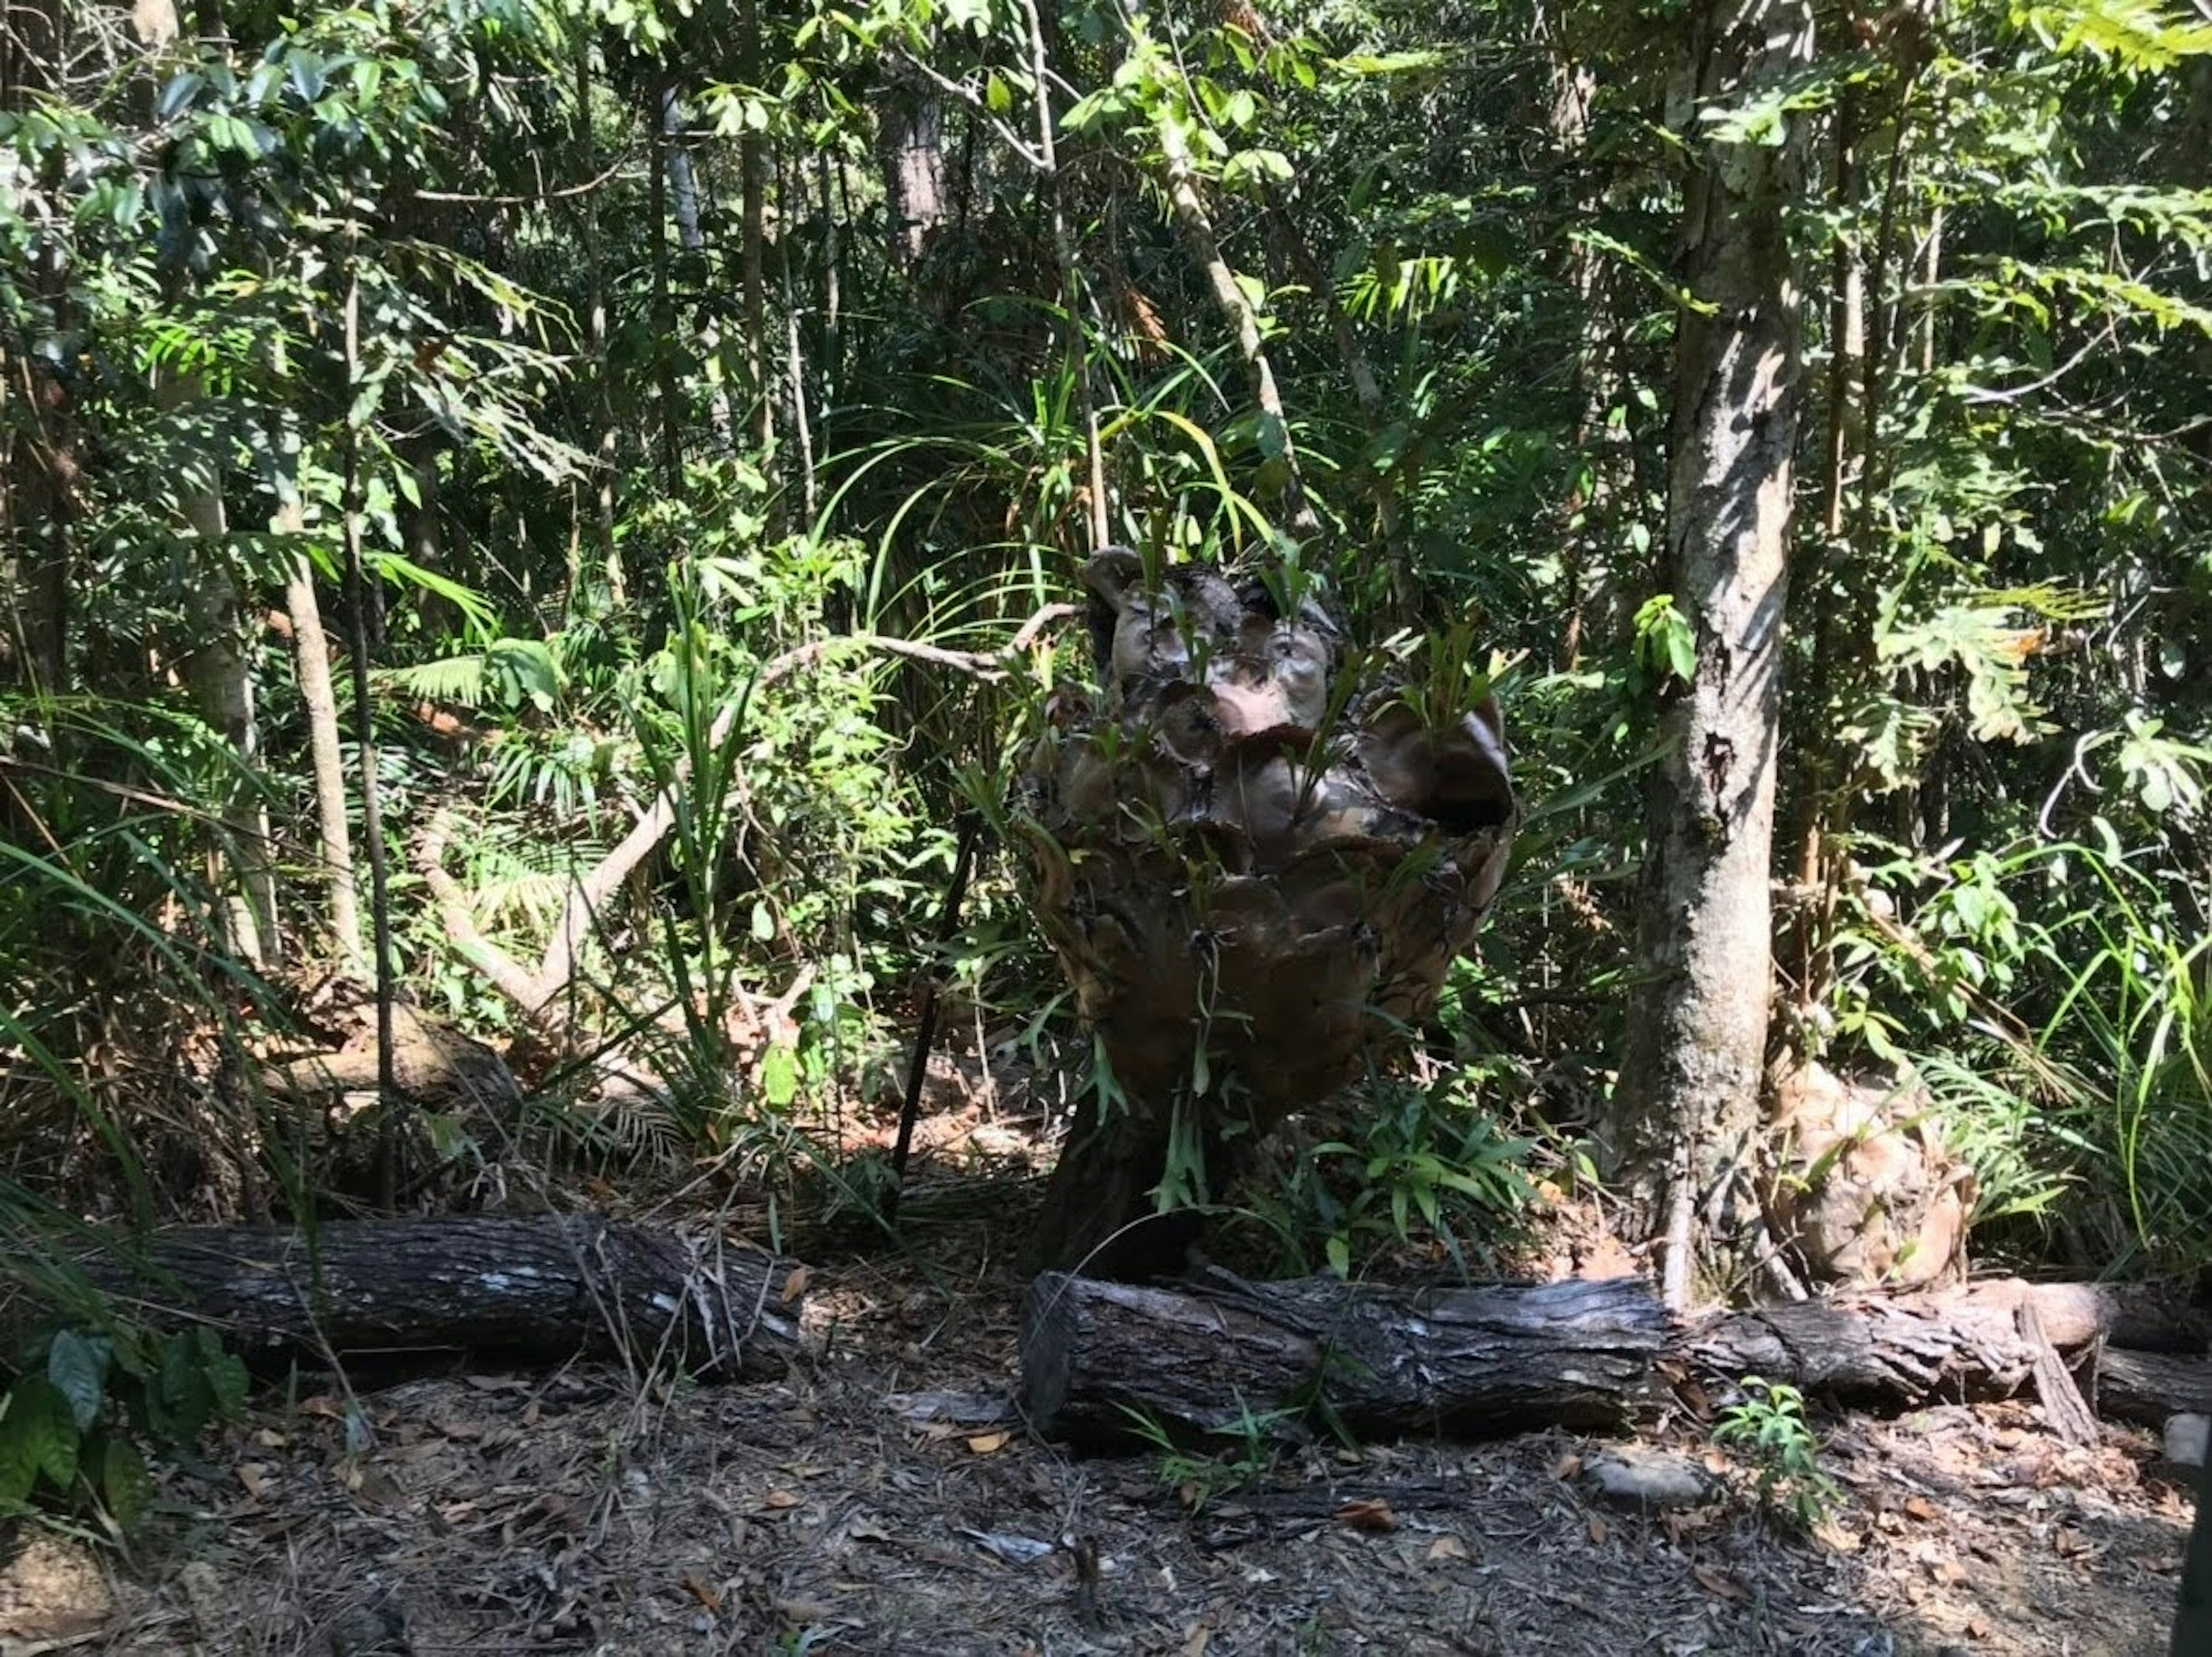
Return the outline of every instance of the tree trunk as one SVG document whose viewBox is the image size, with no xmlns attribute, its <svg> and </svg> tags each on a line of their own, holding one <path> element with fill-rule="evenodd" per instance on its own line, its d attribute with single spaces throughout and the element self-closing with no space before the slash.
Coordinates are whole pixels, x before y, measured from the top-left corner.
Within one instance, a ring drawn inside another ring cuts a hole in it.
<svg viewBox="0 0 2212 1657">
<path fill-rule="evenodd" d="M 1770 875 L 1798 367 L 1797 300 L 1783 215 L 1796 184 L 1796 142 L 1777 146 L 1707 143 L 1686 184 L 1681 270 L 1691 302 L 1679 314 L 1668 483 L 1668 570 L 1673 596 L 1697 633 L 1696 677 L 1663 718 L 1667 754 L 1652 782 L 1638 934 L 1639 976 L 1613 1125 L 1634 1229 L 1663 1241 L 1662 1294 L 1671 1308 L 1688 1303 L 1694 1253 L 1757 1211 L 1749 1192 L 1770 998 Z M 1753 96 L 1808 59 L 1812 22 L 1803 0 L 1707 0 L 1692 19 L 1690 52 L 1677 88 L 1676 128 L 1694 143 L 1704 109 Z"/>
<path fill-rule="evenodd" d="M 763 462 L 772 451 L 775 435 L 774 407 L 769 365 L 772 359 L 765 323 L 765 247 L 767 237 L 766 157 L 763 134 L 748 124 L 738 137 L 742 225 L 741 257 L 742 326 L 750 395 L 753 398 L 751 438 Z M 757 0 L 739 0 L 739 76 L 745 85 L 757 88 L 763 80 L 762 30 Z"/>
<path fill-rule="evenodd" d="M 2212 1651 L 2212 1455 L 2208 1455 L 2200 1472 L 2196 1512 L 2185 1561 L 2178 1618 L 2170 1650 L 2170 1657 L 2203 1657 Z"/>
<path fill-rule="evenodd" d="M 701 293 L 697 348 L 702 361 L 714 362 L 722 347 L 720 325 L 703 294 L 718 290 L 706 264 L 707 249 L 697 178 L 687 138 L 690 120 L 673 83 L 664 85 L 661 99 L 661 122 L 671 209 L 677 227 L 679 245 L 688 264 L 696 267 L 686 274 L 685 281 Z M 714 376 L 708 412 L 720 452 L 730 452 L 735 445 L 735 420 L 726 373 Z"/>
<path fill-rule="evenodd" d="M 1251 1284 L 1217 1270 L 1175 1288 L 1129 1286 L 1049 1272 L 1035 1280 L 1024 1302 L 1022 1412 L 1039 1433 L 1096 1445 L 1135 1443 L 1145 1423 L 1190 1439 L 1237 1429 L 1250 1417 L 1279 1435 L 1317 1416 L 1366 1437 L 1402 1434 L 1482 1435 L 1553 1425 L 1616 1427 L 1684 1373 L 1720 1384 L 1752 1373 L 1835 1399 L 1903 1408 L 1957 1393 L 2013 1393 L 2031 1384 L 2039 1350 L 2097 1352 L 2107 1375 L 2128 1374 L 2130 1384 L 2094 1389 L 2107 1416 L 2154 1423 L 2212 1385 L 2212 1363 L 2104 1346 L 2113 1338 L 2203 1351 L 2206 1311 L 2154 1290 L 1997 1281 L 1967 1290 L 1806 1303 L 1673 1324 L 1641 1278 L 1437 1290 L 1381 1290 L 1322 1278 Z"/>
<path fill-rule="evenodd" d="M 307 717 L 318 828 L 320 869 L 327 892 L 329 922 L 332 937 L 349 966 L 362 962 L 363 951 L 348 814 L 348 799 L 328 638 L 323 627 L 311 562 L 303 552 L 294 558 L 287 581 L 286 603 L 292 629 L 297 683 Z M 295 502 L 281 510 L 276 527 L 280 535 L 298 535 L 303 528 L 301 508 Z"/>
<path fill-rule="evenodd" d="M 1259 1133 L 1349 1083 L 1432 1008 L 1450 963 L 1471 942 L 1503 878 L 1517 815 L 1498 714 L 1453 660 L 1431 661 L 1435 679 L 1409 684 L 1352 654 L 1335 623 L 1280 572 L 1262 570 L 1237 586 L 1209 565 L 1146 570 L 1133 550 L 1108 547 L 1085 566 L 1100 699 L 1060 691 L 1061 714 L 1032 753 L 1020 816 L 1033 907 L 1097 1037 L 1094 1080 L 1049 1190 L 1029 1256 L 1037 1266 L 1142 1276 L 1175 1268 L 1193 1222 L 1188 1210 L 1221 1194 Z"/>
<path fill-rule="evenodd" d="M 684 498 L 681 430 L 684 423 L 682 395 L 672 351 L 675 331 L 666 234 L 668 168 L 666 164 L 667 137 L 663 118 L 664 104 L 674 95 L 665 84 L 649 99 L 648 113 L 651 134 L 648 183 L 648 245 L 659 415 L 659 451 L 665 494 L 672 503 Z"/>
<path fill-rule="evenodd" d="M 615 533 L 617 480 L 619 468 L 619 440 L 614 416 L 609 365 L 609 331 L 604 247 L 597 188 L 584 192 L 581 212 L 587 291 L 585 349 L 590 368 L 596 476 L 592 483 L 593 544 L 605 582 L 604 593 L 588 593 L 581 555 L 572 557 L 568 605 L 574 612 L 582 600 L 601 602 L 617 614 L 623 609 L 626 595 L 623 571 Z M 580 39 L 575 68 L 577 132 L 582 175 L 588 179 L 597 178 L 598 164 L 591 118 L 592 87 L 590 39 Z"/>
<path fill-rule="evenodd" d="M 228 878 L 218 883 L 227 946 L 257 968 L 281 958 L 270 822 L 257 772 L 260 743 L 255 690 L 243 632 L 242 598 L 228 556 L 227 516 L 221 483 L 220 438 L 210 437 L 177 479 L 177 517 L 191 535 L 189 587 L 182 606 L 190 636 L 178 666 L 201 719 L 234 750 L 235 765 L 223 785 L 222 860 L 228 865 Z M 155 386 L 157 399 L 170 415 L 189 420 L 189 411 L 208 404 L 198 379 L 164 376 Z"/>
<path fill-rule="evenodd" d="M 884 186 L 889 250 L 897 269 L 910 273 L 927 247 L 933 235 L 951 217 L 944 148 L 944 103 L 937 92 L 894 54 L 886 54 L 882 65 L 882 84 L 874 103 L 878 112 L 876 150 Z"/>
<path fill-rule="evenodd" d="M 245 1348 L 289 1347 L 321 1360 L 396 1353 L 484 1352 L 556 1362 L 578 1355 L 677 1359 L 688 1371 L 752 1378 L 783 1374 L 799 1344 L 790 1260 L 724 1245 L 717 1235 L 696 1237 L 582 1215 L 329 1223 L 308 1233 L 282 1227 L 188 1229 L 155 1236 L 143 1260 L 115 1250 L 80 1264 L 94 1285 L 110 1295 L 138 1296 L 142 1314 L 161 1320 L 207 1319 Z"/>
</svg>

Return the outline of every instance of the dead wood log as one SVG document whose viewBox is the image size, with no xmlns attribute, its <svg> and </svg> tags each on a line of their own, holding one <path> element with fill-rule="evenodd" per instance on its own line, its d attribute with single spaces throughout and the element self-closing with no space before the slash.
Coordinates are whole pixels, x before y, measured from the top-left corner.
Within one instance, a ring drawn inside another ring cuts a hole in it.
<svg viewBox="0 0 2212 1657">
<path fill-rule="evenodd" d="M 2096 1368 L 2095 1406 L 2106 1417 L 2149 1426 L 2160 1426 L 2174 1413 L 2212 1414 L 2212 1357 L 2185 1357 L 2109 1347 L 2100 1354 Z"/>
<path fill-rule="evenodd" d="M 157 1235 L 141 1254 L 118 1245 L 78 1262 L 87 1278 L 129 1312 L 161 1324 L 204 1320 L 247 1350 L 289 1347 L 322 1359 L 463 1350 L 558 1361 L 579 1354 L 676 1363 L 694 1373 L 743 1380 L 781 1375 L 799 1347 L 792 1262 L 750 1248 L 586 1215 L 524 1219 L 483 1217 L 325 1223 L 311 1233 L 283 1227 L 190 1229 Z"/>
<path fill-rule="evenodd" d="M 1714 1316 L 1683 1332 L 1680 1350 L 1695 1366 L 1718 1375 L 1759 1375 L 1851 1404 L 1906 1406 L 1948 1392 L 2006 1393 L 2020 1388 L 2033 1374 L 2038 1344 L 2022 1336 L 2019 1318 L 2027 1306 L 2045 1341 L 2063 1353 L 2123 1341 L 2150 1350 L 2204 1351 L 2208 1326 L 2206 1309 L 2162 1287 L 2030 1284 L 1996 1278 L 1963 1289 L 1888 1296 L 1869 1295 L 1764 1308 Z"/>
<path fill-rule="evenodd" d="M 1023 1308 L 1021 1402 L 1034 1429 L 1087 1445 L 1129 1444 L 1145 1420 L 1189 1440 L 1240 1429 L 1249 1415 L 1281 1428 L 1310 1412 L 1370 1437 L 1421 1432 L 1478 1436 L 1547 1425 L 1618 1425 L 1655 1393 L 1662 1372 L 1727 1381 L 1753 1374 L 1838 1402 L 1899 1409 L 1944 1396 L 2009 1393 L 2034 1381 L 2039 1354 L 2087 1355 L 2107 1417 L 2153 1423 L 2181 1408 L 2203 1408 L 2212 1368 L 2203 1358 L 2206 1310 L 2162 1290 L 1994 1281 L 1964 1290 L 1786 1305 L 1672 1325 L 1641 1278 L 1423 1290 L 1352 1287 L 1328 1278 L 1251 1284 L 1220 1271 L 1175 1288 L 1131 1286 L 1048 1272 L 1032 1284 Z M 2145 1344 L 2199 1354 L 2185 1359 L 2110 1345 L 2121 1331 Z"/>
<path fill-rule="evenodd" d="M 1090 1444 L 1128 1443 L 1145 1417 L 1187 1436 L 1241 1429 L 1248 1411 L 1256 1417 L 1311 1405 L 1357 1435 L 1498 1434 L 1557 1423 L 1599 1428 L 1620 1424 L 1644 1399 L 1667 1338 L 1667 1318 L 1640 1279 L 1417 1291 L 1352 1288 L 1327 1278 L 1253 1285 L 1217 1271 L 1194 1289 L 1146 1288 L 1047 1272 L 1030 1286 L 1022 1320 L 1023 1412 L 1038 1432 Z"/>
</svg>

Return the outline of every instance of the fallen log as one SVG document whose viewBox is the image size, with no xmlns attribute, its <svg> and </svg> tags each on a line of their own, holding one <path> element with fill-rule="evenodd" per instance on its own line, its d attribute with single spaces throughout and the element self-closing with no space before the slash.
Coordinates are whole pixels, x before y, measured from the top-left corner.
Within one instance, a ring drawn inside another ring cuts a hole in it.
<svg viewBox="0 0 2212 1657">
<path fill-rule="evenodd" d="M 289 1348 L 323 1360 L 463 1350 L 556 1361 L 579 1355 L 674 1363 L 693 1373 L 737 1380 L 781 1375 L 799 1348 L 793 1262 L 720 1240 L 571 1214 L 526 1219 L 484 1217 L 331 1222 L 309 1231 L 280 1227 L 187 1229 L 155 1235 L 141 1252 L 118 1243 L 76 1261 L 82 1276 L 131 1315 L 166 1326 L 191 1320 L 211 1323 L 243 1350 Z M 21 1326 L 24 1308 L 0 1311 L 0 1326 Z"/>
<path fill-rule="evenodd" d="M 2207 1310 L 2160 1290 L 1996 1280 L 1963 1290 L 1790 1304 L 1672 1324 L 1641 1278 L 1439 1290 L 1379 1289 L 1318 1278 L 1251 1284 L 1218 1270 L 1176 1287 L 1138 1287 L 1048 1272 L 1031 1284 L 1022 1317 L 1022 1408 L 1036 1431 L 1091 1447 L 1132 1443 L 1146 1423 L 1188 1440 L 1239 1429 L 1253 1418 L 1288 1433 L 1302 1419 L 1334 1420 L 1362 1437 L 1433 1433 L 1475 1437 L 1547 1425 L 1619 1426 L 1655 1396 L 1662 1375 L 1725 1382 L 1753 1374 L 1836 1402 L 1901 1409 L 1942 1397 L 2003 1394 L 2029 1387 L 2052 1350 L 2089 1359 L 2087 1392 L 2110 1417 L 2153 1422 L 2202 1398 Z M 2179 1358 L 2109 1345 L 2121 1331 L 2146 1346 L 2199 1355 Z"/>
<path fill-rule="evenodd" d="M 1147 1419 L 1183 1435 L 1242 1430 L 1248 1415 L 1264 1418 L 1314 1404 L 1357 1436 L 1421 1432 L 1463 1436 L 1560 1424 L 1598 1428 L 1619 1425 L 1644 1401 L 1667 1338 L 1667 1317 L 1640 1279 L 1449 1290 L 1353 1290 L 1330 1278 L 1249 1284 L 1217 1270 L 1197 1290 L 1142 1287 L 1048 1272 L 1026 1295 L 1022 1320 L 1022 1410 L 1036 1431 L 1097 1446 L 1130 1442 Z"/>
</svg>

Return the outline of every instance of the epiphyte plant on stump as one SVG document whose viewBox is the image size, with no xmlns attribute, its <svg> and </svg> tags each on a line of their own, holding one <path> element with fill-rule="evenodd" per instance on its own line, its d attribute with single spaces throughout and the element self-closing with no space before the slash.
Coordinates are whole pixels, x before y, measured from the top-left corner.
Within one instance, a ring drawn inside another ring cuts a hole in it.
<svg viewBox="0 0 2212 1657">
<path fill-rule="evenodd" d="M 1387 656 L 1354 650 L 1295 565 L 1240 579 L 1206 565 L 1159 566 L 1122 547 L 1106 547 L 1085 566 L 1097 690 L 1058 689 L 1023 783 L 1019 822 L 1035 910 L 1093 1033 L 1096 1075 L 1049 1190 L 1030 1253 L 1038 1266 L 1132 1277 L 1175 1269 L 1195 1230 L 1194 1206 L 1221 1193 L 1257 1136 L 1350 1082 L 1431 1009 L 1451 962 L 1469 945 L 1504 875 L 1517 816 L 1499 713 L 1485 677 L 1470 670 L 1465 628 L 1434 639 L 1410 671 Z"/>
</svg>

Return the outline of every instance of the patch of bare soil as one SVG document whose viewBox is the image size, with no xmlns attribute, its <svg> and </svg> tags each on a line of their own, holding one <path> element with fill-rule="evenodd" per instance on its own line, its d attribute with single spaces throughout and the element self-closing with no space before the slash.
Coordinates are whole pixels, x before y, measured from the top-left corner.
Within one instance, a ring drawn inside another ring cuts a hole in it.
<svg viewBox="0 0 2212 1657">
<path fill-rule="evenodd" d="M 57 1651 L 383 1657 L 398 1654 L 1495 1654 L 1497 1657 L 1610 1657 L 1627 1653 L 2148 1657 L 2164 1653 L 2190 1512 L 2185 1496 L 2146 1472 L 2152 1447 L 2116 1432 L 2094 1450 L 2063 1448 L 2026 1405 L 1936 1408 L 1897 1422 L 1850 1420 L 1834 1428 L 1827 1459 L 1845 1499 L 1814 1539 L 1764 1524 L 1737 1469 L 1707 1505 L 1650 1514 L 1607 1504 L 1580 1475 L 1599 1443 L 1556 1434 L 1490 1445 L 1313 1446 L 1233 1489 L 1219 1462 L 1169 1478 L 1159 1458 L 1078 1459 L 1029 1438 L 1012 1415 L 1016 1283 L 987 1263 L 980 1235 L 918 1261 L 815 1268 L 809 1299 L 822 1350 L 783 1384 L 720 1389 L 643 1381 L 615 1369 L 463 1373 L 266 1402 L 201 1463 L 164 1474 L 167 1511 L 128 1558 L 110 1564 L 56 1537 L 26 1532 L 0 1575 L 0 1657 Z"/>
</svg>

